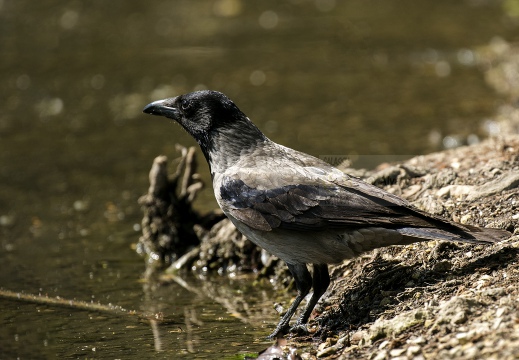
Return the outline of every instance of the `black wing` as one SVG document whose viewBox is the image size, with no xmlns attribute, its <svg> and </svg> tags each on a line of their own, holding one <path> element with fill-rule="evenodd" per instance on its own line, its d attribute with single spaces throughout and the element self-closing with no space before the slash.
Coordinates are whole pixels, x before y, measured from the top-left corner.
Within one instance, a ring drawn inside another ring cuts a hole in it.
<svg viewBox="0 0 519 360">
<path fill-rule="evenodd" d="M 450 231 L 459 232 L 465 232 L 456 225 L 420 211 L 401 199 L 380 189 L 352 178 L 349 183 L 356 186 L 343 186 L 331 183 L 320 185 L 310 185 L 304 184 L 288 185 L 272 189 L 264 190 L 255 189 L 248 186 L 242 181 L 228 177 L 223 180 L 220 189 L 220 196 L 225 203 L 228 212 L 237 219 L 257 230 L 270 231 L 275 228 L 301 230 L 321 230 L 329 228 L 357 228 L 369 226 L 376 226 L 396 228 L 401 227 L 448 227 Z"/>
</svg>

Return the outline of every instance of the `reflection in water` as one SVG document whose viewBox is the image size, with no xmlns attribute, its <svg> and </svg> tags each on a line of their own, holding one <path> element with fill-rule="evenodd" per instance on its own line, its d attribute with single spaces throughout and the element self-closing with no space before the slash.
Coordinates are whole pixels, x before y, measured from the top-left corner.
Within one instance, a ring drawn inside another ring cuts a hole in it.
<svg viewBox="0 0 519 360">
<path fill-rule="evenodd" d="M 251 285 L 254 275 L 243 275 L 233 280 L 218 276 L 207 278 L 201 277 L 169 275 L 147 280 L 144 286 L 145 299 L 141 306 L 143 313 L 157 314 L 157 320 L 150 320 L 155 350 L 168 352 L 181 350 L 185 353 L 204 353 L 210 343 L 214 350 L 218 347 L 222 347 L 220 351 L 231 354 L 244 351 L 261 350 L 268 343 L 264 338 L 269 331 L 266 327 L 275 324 L 278 316 L 272 308 L 273 289 L 269 286 Z M 176 313 L 166 319 L 162 315 Z M 248 341 L 243 337 L 253 335 Z M 218 343 L 219 338 L 225 343 Z"/>
<path fill-rule="evenodd" d="M 138 241 L 141 212 L 136 199 L 146 191 L 149 166 L 157 155 L 175 156 L 175 142 L 190 146 L 194 142 L 175 125 L 141 116 L 141 108 L 150 101 L 203 88 L 219 90 L 230 96 L 272 140 L 317 156 L 330 153 L 335 158 L 418 154 L 475 140 L 493 129 L 491 115 L 499 98 L 486 86 L 477 66 L 477 47 L 498 36 L 512 40 L 518 35 L 514 23 L 503 21 L 501 2 L 388 0 L 361 1 L 301 0 L 250 2 L 241 0 L 136 2 L 132 1 L 0 0 L 0 108 L 0 240 L 1 286 L 8 290 L 116 304 L 131 309 L 146 307 L 182 318 L 194 310 L 203 327 L 192 321 L 191 349 L 215 357 L 219 350 L 230 352 L 229 342 L 252 344 L 266 332 L 260 319 L 275 316 L 262 306 L 263 293 L 240 284 L 251 310 L 241 309 L 236 292 L 220 293 L 221 289 L 205 289 L 210 298 L 187 291 L 173 284 L 144 295 L 138 280 L 145 266 L 129 245 Z M 7 357 L 78 357 L 141 358 L 155 352 L 149 323 L 130 323 L 120 318 L 88 316 L 74 312 L 2 300 L 0 347 Z M 188 354 L 185 338 L 174 325 L 157 324 L 165 358 L 172 358 L 180 341 L 183 354 Z M 216 207 L 210 191 L 201 192 L 199 207 L 208 210 Z M 229 312 L 239 314 L 248 325 L 234 319 Z M 192 286 L 204 290 L 201 280 Z M 203 173 L 206 184 L 210 174 Z M 479 125 L 486 119 L 483 132 Z"/>
</svg>

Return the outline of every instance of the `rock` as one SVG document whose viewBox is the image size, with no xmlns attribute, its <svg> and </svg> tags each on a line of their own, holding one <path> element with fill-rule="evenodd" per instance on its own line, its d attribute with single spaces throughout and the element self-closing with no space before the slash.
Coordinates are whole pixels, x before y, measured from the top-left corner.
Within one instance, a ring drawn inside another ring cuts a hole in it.
<svg viewBox="0 0 519 360">
<path fill-rule="evenodd" d="M 471 214 L 467 214 L 463 215 L 460 219 L 460 223 L 463 224 L 469 224 L 467 223 L 471 220 L 472 216 Z"/>
<path fill-rule="evenodd" d="M 503 191 L 518 187 L 519 185 L 519 173 L 515 172 L 511 172 L 501 178 L 489 183 L 482 185 L 478 187 L 473 191 L 468 194 L 467 199 L 469 201 L 475 200 L 482 197 L 487 197 Z"/>
<path fill-rule="evenodd" d="M 466 311 L 460 311 L 458 312 L 452 316 L 451 323 L 454 324 L 458 324 L 456 325 L 462 324 L 466 322 L 468 318 L 467 313 Z"/>
<path fill-rule="evenodd" d="M 367 336 L 367 332 L 362 330 L 354 333 L 350 338 L 350 342 L 353 344 L 358 344 L 361 340 Z"/>
<path fill-rule="evenodd" d="M 318 348 L 317 354 L 315 355 L 319 358 L 320 357 L 325 357 L 334 354 L 344 347 L 344 345 L 347 341 L 349 336 L 345 336 L 337 340 L 336 338 L 327 338 L 325 342 L 321 343 L 321 344 Z M 334 344 L 332 345 L 330 347 L 330 344 Z"/>
<path fill-rule="evenodd" d="M 455 296 L 449 300 L 441 302 L 438 307 L 434 312 L 436 315 L 435 325 L 444 324 L 449 324 L 458 325 L 463 323 L 467 321 L 469 314 L 476 308 L 481 304 L 474 300 L 459 296 Z"/>
<path fill-rule="evenodd" d="M 389 353 L 391 357 L 397 357 L 405 353 L 406 351 L 406 349 L 402 348 L 398 348 L 396 349 L 391 349 Z"/>
<path fill-rule="evenodd" d="M 486 288 L 480 292 L 481 295 L 486 297 L 495 298 L 493 299 L 499 298 L 505 295 L 506 295 L 506 291 L 504 288 L 500 287 L 496 288 Z"/>
<path fill-rule="evenodd" d="M 427 195 L 429 196 L 424 196 L 420 198 L 413 202 L 413 206 L 414 205 L 424 211 L 435 215 L 442 215 L 445 211 L 445 209 L 443 205 L 437 198 L 432 196 L 433 195 Z"/>
<path fill-rule="evenodd" d="M 411 357 L 413 356 L 421 353 L 421 346 L 417 345 L 412 345 L 408 347 L 406 351 L 406 355 L 409 357 Z"/>
<path fill-rule="evenodd" d="M 445 272 L 451 269 L 452 267 L 452 266 L 451 262 L 447 260 L 443 260 L 435 264 L 432 269 L 437 272 Z"/>
<path fill-rule="evenodd" d="M 330 356 L 330 355 L 334 354 L 338 351 L 337 347 L 333 346 L 331 346 L 317 352 L 316 357 L 317 355 L 317 358 Z"/>
<path fill-rule="evenodd" d="M 385 337 L 397 335 L 415 325 L 425 322 L 426 314 L 423 309 L 416 309 L 402 313 L 391 319 L 386 320 L 384 319 L 378 319 L 370 328 L 368 332 L 368 340 L 372 342 Z"/>
<path fill-rule="evenodd" d="M 439 189 L 435 194 L 439 197 L 446 197 L 444 198 L 452 197 L 457 198 L 465 196 L 474 192 L 475 187 L 470 185 L 449 185 Z"/>
<path fill-rule="evenodd" d="M 373 360 L 385 360 L 388 356 L 388 352 L 385 350 L 380 350 L 382 351 L 375 352 L 370 359 Z"/>
</svg>

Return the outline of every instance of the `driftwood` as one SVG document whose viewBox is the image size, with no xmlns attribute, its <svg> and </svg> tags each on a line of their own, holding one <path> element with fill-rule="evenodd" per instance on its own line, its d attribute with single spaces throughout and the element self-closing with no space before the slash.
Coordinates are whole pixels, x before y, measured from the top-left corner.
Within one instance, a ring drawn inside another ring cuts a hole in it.
<svg viewBox="0 0 519 360">
<path fill-rule="evenodd" d="M 223 214 L 219 209 L 202 215 L 192 207 L 198 193 L 204 186 L 198 173 L 194 147 L 188 148 L 177 145 L 177 149 L 181 152 L 181 156 L 177 161 L 177 167 L 172 175 L 168 175 L 166 156 L 160 156 L 155 159 L 150 172 L 150 186 L 147 194 L 138 199 L 145 213 L 142 222 L 142 235 L 139 241 L 138 252 L 146 256 L 147 271 L 145 276 L 149 281 L 151 275 L 158 281 L 156 270 L 167 268 L 166 273 L 174 273 L 180 270 L 194 268 L 202 272 L 217 271 L 221 273 L 239 271 L 254 272 L 260 275 L 276 273 L 278 259 L 267 254 L 243 236 Z M 279 267 L 279 271 L 286 275 L 284 268 Z"/>
<path fill-rule="evenodd" d="M 192 249 L 200 245 L 200 237 L 215 223 L 223 217 L 216 211 L 203 216 L 193 209 L 192 204 L 198 193 L 205 186 L 196 171 L 195 149 L 176 146 L 181 153 L 175 172 L 169 176 L 167 170 L 167 156 L 158 156 L 154 161 L 149 175 L 150 183 L 148 193 L 140 198 L 139 202 L 144 212 L 142 223 L 142 235 L 139 240 L 138 252 L 147 256 L 147 263 L 160 268 L 167 266 Z"/>
</svg>

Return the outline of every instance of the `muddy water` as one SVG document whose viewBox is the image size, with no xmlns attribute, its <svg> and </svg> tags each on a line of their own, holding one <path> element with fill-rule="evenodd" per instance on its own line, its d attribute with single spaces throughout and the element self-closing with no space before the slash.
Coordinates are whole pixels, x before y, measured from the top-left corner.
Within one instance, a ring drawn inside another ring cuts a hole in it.
<svg viewBox="0 0 519 360">
<path fill-rule="evenodd" d="M 189 280 L 190 291 L 175 283 L 150 293 L 140 281 L 144 263 L 130 247 L 138 241 L 140 212 L 135 200 L 147 189 L 147 172 L 153 158 L 161 153 L 175 158 L 175 143 L 195 144 L 178 126 L 140 112 L 149 101 L 208 87 L 225 92 L 274 140 L 316 155 L 336 157 L 420 154 L 484 136 L 481 125 L 492 113 L 500 99 L 485 85 L 472 50 L 498 36 L 516 41 L 518 32 L 497 1 L 363 1 L 304 0 L 251 2 L 236 0 L 200 1 L 58 1 L 0 0 L 0 265 L 0 287 L 8 290 L 116 305 L 141 311 L 159 311 L 176 320 L 159 325 L 131 317 L 0 299 L 0 358 L 94 358 L 193 357 L 220 358 L 225 354 L 256 351 L 266 346 L 262 341 L 275 322 L 270 289 L 251 288 L 249 279 Z M 208 209 L 215 206 L 209 190 L 200 198 L 199 207 Z"/>
</svg>

